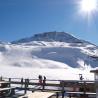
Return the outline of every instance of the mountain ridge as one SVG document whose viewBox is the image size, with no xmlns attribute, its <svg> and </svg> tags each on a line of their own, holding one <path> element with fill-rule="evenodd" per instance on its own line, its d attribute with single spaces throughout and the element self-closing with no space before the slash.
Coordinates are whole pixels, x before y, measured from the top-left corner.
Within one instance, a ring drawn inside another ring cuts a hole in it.
<svg viewBox="0 0 98 98">
<path fill-rule="evenodd" d="M 54 31 L 56 32 L 47 32 L 36 34 L 34 36 L 26 38 L 20 39 L 21 40 L 12 41 L 13 44 L 23 43 L 27 42 L 36 41 L 46 41 L 51 42 L 56 41 L 63 42 L 74 43 L 74 42 L 78 43 L 82 43 L 82 40 L 80 40 L 77 38 L 73 36 L 72 35 L 65 32 L 58 32 Z"/>
</svg>

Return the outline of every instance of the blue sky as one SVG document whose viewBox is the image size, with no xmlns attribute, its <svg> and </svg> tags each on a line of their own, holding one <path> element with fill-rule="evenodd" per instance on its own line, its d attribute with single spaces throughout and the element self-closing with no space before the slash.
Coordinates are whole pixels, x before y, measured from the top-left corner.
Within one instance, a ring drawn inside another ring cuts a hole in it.
<svg viewBox="0 0 98 98">
<path fill-rule="evenodd" d="M 97 12 L 92 14 L 92 18 L 88 23 L 88 20 L 84 13 L 80 12 L 79 5 L 77 2 L 79 2 L 79 0 L 0 0 L 0 40 L 5 41 L 11 41 L 26 37 L 29 37 L 33 35 L 34 34 L 43 32 L 54 31 L 64 31 L 69 33 L 77 37 L 78 38 L 86 40 L 98 45 L 98 40 L 97 42 L 98 36 L 98 14 Z"/>
</svg>

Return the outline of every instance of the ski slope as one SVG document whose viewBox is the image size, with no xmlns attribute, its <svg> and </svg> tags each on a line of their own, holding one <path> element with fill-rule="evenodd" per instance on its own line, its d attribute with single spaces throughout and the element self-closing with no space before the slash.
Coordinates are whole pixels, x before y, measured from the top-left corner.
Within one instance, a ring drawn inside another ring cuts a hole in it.
<svg viewBox="0 0 98 98">
<path fill-rule="evenodd" d="M 16 41 L 12 43 L 8 43 L 0 42 L 0 75 L 10 77 L 20 77 L 37 78 L 39 74 L 44 75 L 45 75 L 49 78 L 54 79 L 79 79 L 79 74 L 81 73 L 84 75 L 85 79 L 93 79 L 93 75 L 88 72 L 93 68 L 97 67 L 98 63 L 98 47 L 93 44 L 90 43 L 73 37 L 70 35 L 59 33 L 60 34 L 55 33 L 54 32 L 52 36 L 52 33 L 43 33 L 41 36 L 41 34 L 30 38 L 19 40 L 21 41 Z M 41 39 L 46 38 L 43 40 Z"/>
</svg>

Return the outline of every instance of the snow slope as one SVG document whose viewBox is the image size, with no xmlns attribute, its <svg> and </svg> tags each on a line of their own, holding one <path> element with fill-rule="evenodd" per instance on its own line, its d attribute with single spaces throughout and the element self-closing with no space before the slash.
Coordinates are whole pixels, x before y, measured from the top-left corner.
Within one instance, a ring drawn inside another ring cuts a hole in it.
<svg viewBox="0 0 98 98">
<path fill-rule="evenodd" d="M 81 68 L 92 67 L 96 67 L 98 63 L 98 60 L 96 58 L 92 57 L 93 55 L 95 56 L 97 52 L 97 50 L 96 46 L 92 45 L 77 43 L 76 44 L 74 43 L 56 42 L 45 42 L 41 41 L 39 42 L 32 42 L 32 44 L 30 45 L 25 44 L 17 45 L 10 44 L 8 45 L 0 45 L 0 65 L 6 66 L 10 66 L 27 67 L 31 67 L 36 68 L 34 67 L 41 68 L 67 68 L 71 67 L 76 68 Z M 32 45 L 35 44 L 36 43 L 36 45 Z M 39 44 L 40 42 L 40 46 Z"/>
<path fill-rule="evenodd" d="M 1 42 L 0 45 L 0 71 L 0 75 L 13 75 L 19 76 L 21 77 L 26 75 L 26 76 L 33 77 L 37 76 L 39 74 L 47 75 L 47 76 L 52 78 L 56 77 L 61 78 L 60 76 L 60 75 L 64 76 L 62 78 L 64 78 L 69 71 L 69 73 L 73 70 L 74 73 L 77 74 L 82 73 L 82 70 L 84 73 L 88 71 L 84 71 L 87 70 L 89 71 L 92 67 L 97 67 L 98 63 L 98 47 L 88 42 L 81 40 L 78 39 L 74 37 L 73 36 L 63 32 L 48 32 L 46 33 L 38 34 L 33 36 L 33 37 L 23 39 L 16 41 L 11 42 L 13 43 L 5 43 Z M 18 73 L 18 70 L 20 74 L 18 75 L 12 73 Z M 37 75 L 32 76 L 33 72 Z M 6 72 L 8 73 L 10 74 L 6 74 Z M 78 70 L 78 73 L 77 72 L 76 70 Z M 55 72 L 55 73 L 53 72 L 54 70 Z M 53 76 L 51 75 L 54 74 Z M 24 74 L 25 72 L 25 75 Z M 27 72 L 27 75 L 26 74 Z"/>
</svg>

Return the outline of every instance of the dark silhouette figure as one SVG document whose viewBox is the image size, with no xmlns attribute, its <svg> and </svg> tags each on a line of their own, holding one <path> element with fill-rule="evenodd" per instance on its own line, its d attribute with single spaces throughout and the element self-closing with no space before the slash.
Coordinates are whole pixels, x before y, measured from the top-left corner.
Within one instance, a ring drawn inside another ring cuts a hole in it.
<svg viewBox="0 0 98 98">
<path fill-rule="evenodd" d="M 81 81 L 84 79 L 82 75 L 83 74 L 79 74 L 79 77 Z"/>
<path fill-rule="evenodd" d="M 39 80 L 39 84 L 42 84 L 42 76 L 40 75 L 38 76 Z"/>
<path fill-rule="evenodd" d="M 43 89 L 45 89 L 46 79 L 45 75 L 43 78 Z"/>
<path fill-rule="evenodd" d="M 43 80 L 43 84 L 46 84 L 46 77 L 44 76 Z"/>
</svg>

